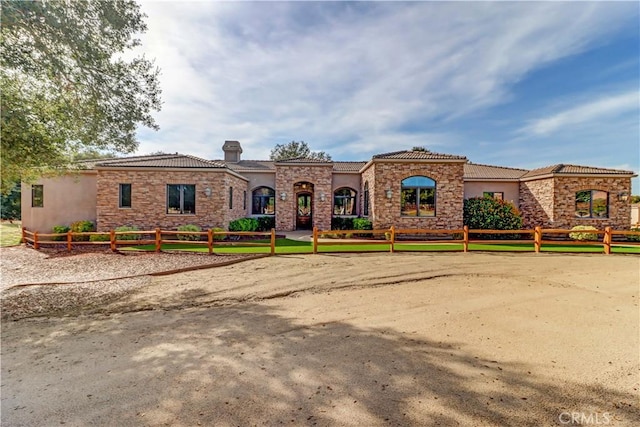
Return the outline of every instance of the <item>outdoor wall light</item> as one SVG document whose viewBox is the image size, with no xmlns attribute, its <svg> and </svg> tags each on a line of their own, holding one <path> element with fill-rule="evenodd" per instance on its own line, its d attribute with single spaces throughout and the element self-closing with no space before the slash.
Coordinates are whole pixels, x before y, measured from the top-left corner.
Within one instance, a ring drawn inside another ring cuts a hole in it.
<svg viewBox="0 0 640 427">
<path fill-rule="evenodd" d="M 626 202 L 629 198 L 629 193 L 627 192 L 622 192 L 618 193 L 618 199 L 621 201 Z"/>
<path fill-rule="evenodd" d="M 392 197 L 392 191 L 391 189 L 387 189 L 385 192 L 386 196 L 387 199 L 391 199 Z"/>
<path fill-rule="evenodd" d="M 287 193 L 284 192 L 280 193 L 280 199 L 284 201 L 285 199 L 286 201 L 286 194 Z"/>
<path fill-rule="evenodd" d="M 320 199 L 323 203 L 326 199 L 325 193 L 321 193 L 320 195 Z"/>
<path fill-rule="evenodd" d="M 210 197 L 212 193 L 212 192 L 211 188 L 208 187 L 204 189 L 204 192 L 207 197 Z"/>
</svg>

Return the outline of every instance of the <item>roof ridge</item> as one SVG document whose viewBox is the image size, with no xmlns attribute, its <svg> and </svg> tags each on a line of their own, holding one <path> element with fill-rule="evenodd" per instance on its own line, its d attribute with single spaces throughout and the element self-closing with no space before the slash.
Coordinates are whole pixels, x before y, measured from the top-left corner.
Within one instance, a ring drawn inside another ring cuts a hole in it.
<svg viewBox="0 0 640 427">
<path fill-rule="evenodd" d="M 472 165 L 479 166 L 492 167 L 504 169 L 515 170 L 527 172 L 530 170 L 528 169 L 518 168 L 512 167 L 493 165 L 477 163 L 469 161 L 467 164 Z"/>
</svg>

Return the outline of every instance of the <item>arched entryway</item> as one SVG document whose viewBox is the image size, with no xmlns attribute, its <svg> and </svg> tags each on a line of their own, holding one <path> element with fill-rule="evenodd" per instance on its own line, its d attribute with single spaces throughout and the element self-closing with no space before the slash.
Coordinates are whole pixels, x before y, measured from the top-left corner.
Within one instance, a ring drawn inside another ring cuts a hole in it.
<svg viewBox="0 0 640 427">
<path fill-rule="evenodd" d="M 294 185 L 294 192 L 296 201 L 295 206 L 296 229 L 303 230 L 311 229 L 313 226 L 313 197 L 314 185 L 309 182 L 299 182 Z"/>
</svg>

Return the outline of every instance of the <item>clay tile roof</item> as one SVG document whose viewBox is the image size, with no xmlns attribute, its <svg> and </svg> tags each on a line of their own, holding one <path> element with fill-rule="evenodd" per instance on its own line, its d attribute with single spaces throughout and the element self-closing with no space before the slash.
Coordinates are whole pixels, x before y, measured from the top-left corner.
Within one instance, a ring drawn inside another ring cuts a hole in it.
<svg viewBox="0 0 640 427">
<path fill-rule="evenodd" d="M 635 175 L 634 171 L 628 171 L 616 169 L 612 169 L 595 167 L 575 165 L 558 164 L 532 170 L 523 175 L 522 178 L 527 178 L 552 174 L 557 175 L 582 175 L 586 174 L 593 175 L 591 174 L 612 175 Z"/>
<path fill-rule="evenodd" d="M 528 172 L 527 170 L 523 169 L 477 164 L 469 162 L 469 163 L 464 164 L 464 178 L 469 179 L 514 180 L 517 180 Z"/>
<path fill-rule="evenodd" d="M 297 157 L 299 158 L 294 158 L 278 160 L 277 159 L 276 163 L 302 163 L 306 164 L 309 163 L 328 164 L 326 165 L 333 163 L 332 161 L 310 158 L 302 157 Z"/>
<path fill-rule="evenodd" d="M 162 168 L 226 168 L 224 162 L 208 160 L 189 155 L 177 154 L 169 154 L 131 157 L 116 159 L 110 159 L 96 163 L 95 166 L 110 167 L 139 167 Z"/>
<path fill-rule="evenodd" d="M 421 151 L 406 150 L 400 151 L 393 152 L 374 155 L 372 159 L 396 159 L 419 160 L 466 160 L 466 157 L 462 156 L 438 153 L 433 152 L 429 151 Z"/>
<path fill-rule="evenodd" d="M 336 161 L 333 166 L 333 170 L 337 172 L 358 172 L 363 166 L 367 163 L 363 161 L 358 162 L 354 161 Z"/>
<path fill-rule="evenodd" d="M 235 171 L 254 171 L 258 172 L 263 171 L 275 171 L 275 166 L 273 161 L 259 160 L 241 160 L 240 162 L 234 163 L 230 162 L 226 162 L 227 167 Z"/>
</svg>

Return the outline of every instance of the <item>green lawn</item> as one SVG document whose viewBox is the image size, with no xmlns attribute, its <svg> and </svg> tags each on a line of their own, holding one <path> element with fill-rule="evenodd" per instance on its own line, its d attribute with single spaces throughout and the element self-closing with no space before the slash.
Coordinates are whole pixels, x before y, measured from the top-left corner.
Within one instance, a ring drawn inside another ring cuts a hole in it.
<svg viewBox="0 0 640 427">
<path fill-rule="evenodd" d="M 389 244 L 367 244 L 363 243 L 343 244 L 329 244 L 318 245 L 318 252 L 389 252 Z M 473 243 L 469 245 L 469 251 L 525 252 L 534 252 L 533 244 L 485 244 Z M 406 244 L 398 243 L 394 246 L 396 251 L 463 251 L 463 244 Z M 286 239 L 276 239 L 276 254 L 312 253 L 312 243 Z M 578 245 L 569 245 L 556 244 L 552 245 L 543 245 L 542 252 L 597 253 L 603 253 L 602 246 Z M 214 246 L 214 252 L 220 254 L 257 253 L 270 253 L 270 247 L 244 246 L 240 243 L 233 246 Z M 179 250 L 199 252 L 208 252 L 208 247 L 200 245 L 163 244 L 162 250 Z M 632 247 L 612 247 L 612 253 L 640 253 L 640 246 Z M 151 251 L 155 250 L 155 245 L 143 245 L 131 249 Z M 269 240 L 254 240 L 253 243 L 269 243 Z M 129 248 L 120 248 L 124 250 Z"/>
<path fill-rule="evenodd" d="M 19 244 L 21 239 L 21 227 L 19 221 L 14 221 L 13 223 L 5 222 L 4 221 L 0 223 L 0 247 L 13 246 Z"/>
</svg>

